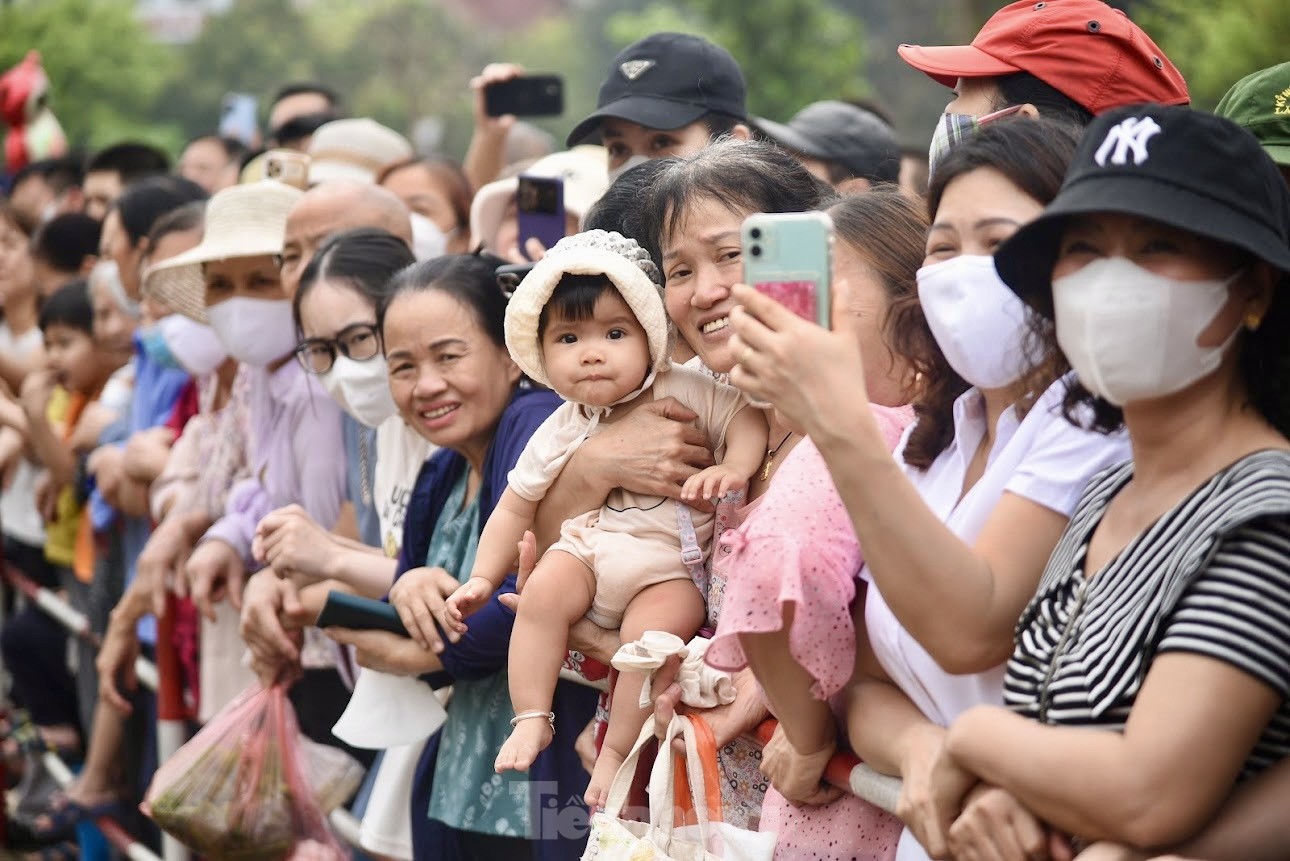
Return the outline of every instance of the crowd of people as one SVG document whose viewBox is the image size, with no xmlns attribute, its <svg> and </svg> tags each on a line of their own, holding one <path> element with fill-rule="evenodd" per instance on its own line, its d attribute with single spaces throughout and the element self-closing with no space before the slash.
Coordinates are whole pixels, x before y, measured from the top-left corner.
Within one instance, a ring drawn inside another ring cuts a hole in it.
<svg viewBox="0 0 1290 861">
<path fill-rule="evenodd" d="M 644 726 L 665 737 L 676 713 L 703 716 L 716 744 L 721 817 L 730 827 L 773 834 L 777 860 L 1287 859 L 1290 832 L 1290 62 L 1236 80 L 1214 114 L 1191 108 L 1184 78 L 1141 28 L 1101 0 L 1021 0 L 997 11 L 968 46 L 899 46 L 907 64 L 953 90 L 924 159 L 903 148 L 879 104 L 817 100 L 783 123 L 750 115 L 738 60 L 702 36 L 652 33 L 621 51 L 559 153 L 516 118 L 487 115 L 484 91 L 525 71 L 499 62 L 472 81 L 476 127 L 464 162 L 418 154 L 399 132 L 350 116 L 325 85 L 290 84 L 273 101 L 263 153 L 214 135 L 190 141 L 178 161 L 135 141 L 23 167 L 0 200 L 0 512 L 5 564 L 85 613 L 99 647 L 8 589 L 0 642 L 11 702 L 3 754 L 17 787 L 12 826 L 38 858 L 77 857 L 76 824 L 105 814 L 130 819 L 157 765 L 155 696 L 135 678 L 136 657 L 175 652 L 193 723 L 208 722 L 250 685 L 288 685 L 304 736 L 349 752 L 369 769 L 353 804 L 364 854 L 393 859 L 578 859 Z M 744 282 L 740 225 L 755 213 L 826 213 L 833 227 L 829 326 L 805 319 Z M 562 180 L 566 237 L 548 247 L 519 227 L 520 175 Z M 902 783 L 894 812 L 836 787 L 825 767 L 843 750 Z M 316 626 L 333 592 L 389 602 L 407 632 Z M 65 791 L 41 777 L 46 749 L 84 763 Z M 650 666 L 621 659 L 673 639 L 689 649 Z M 343 714 L 384 740 L 361 747 L 336 725 Z"/>
</svg>

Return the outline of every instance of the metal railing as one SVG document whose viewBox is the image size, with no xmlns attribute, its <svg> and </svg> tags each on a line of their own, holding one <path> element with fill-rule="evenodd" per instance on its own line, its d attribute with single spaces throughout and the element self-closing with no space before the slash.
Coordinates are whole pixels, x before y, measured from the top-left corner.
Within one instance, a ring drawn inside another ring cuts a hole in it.
<svg viewBox="0 0 1290 861">
<path fill-rule="evenodd" d="M 135 672 L 140 684 L 157 694 L 158 710 L 158 762 L 163 762 L 185 741 L 184 724 L 177 655 L 169 647 L 169 621 L 174 615 L 168 613 L 158 630 L 158 665 L 140 656 L 135 661 Z M 98 648 L 102 639 L 92 632 L 88 619 L 53 591 L 39 585 L 10 565 L 5 564 L 0 567 L 0 575 L 37 607 L 62 624 L 70 633 Z M 159 857 L 110 817 L 100 816 L 95 819 L 95 824 L 114 848 L 132 861 L 183 861 L 191 855 L 182 843 L 163 833 L 163 857 Z M 360 822 L 348 811 L 338 807 L 329 817 L 330 824 L 338 836 L 351 846 L 359 847 Z M 47 751 L 42 755 L 43 764 L 57 783 L 65 790 L 75 777 L 70 769 L 55 752 Z"/>
</svg>

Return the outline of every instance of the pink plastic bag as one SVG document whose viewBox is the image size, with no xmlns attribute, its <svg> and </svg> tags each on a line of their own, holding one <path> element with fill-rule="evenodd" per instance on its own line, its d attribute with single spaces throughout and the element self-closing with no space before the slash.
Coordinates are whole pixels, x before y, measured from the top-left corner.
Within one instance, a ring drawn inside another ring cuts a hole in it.
<svg viewBox="0 0 1290 861">
<path fill-rule="evenodd" d="M 342 751 L 317 745 L 302 737 L 283 683 L 264 688 L 257 684 L 242 693 L 156 771 L 141 808 L 161 828 L 203 856 L 244 861 L 272 861 L 297 856 L 315 861 L 341 861 L 350 857 L 326 824 L 326 815 L 352 794 L 363 777 L 362 767 Z"/>
</svg>

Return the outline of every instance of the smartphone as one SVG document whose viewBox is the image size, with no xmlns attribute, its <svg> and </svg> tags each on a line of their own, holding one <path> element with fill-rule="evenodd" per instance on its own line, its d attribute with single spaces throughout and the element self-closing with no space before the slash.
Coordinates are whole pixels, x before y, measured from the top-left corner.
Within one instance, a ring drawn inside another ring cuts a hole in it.
<svg viewBox="0 0 1290 861">
<path fill-rule="evenodd" d="M 233 138 L 238 140 L 248 147 L 259 146 L 259 131 L 256 119 L 257 109 L 257 100 L 255 96 L 245 93 L 229 92 L 222 98 L 220 119 L 218 127 L 219 136 Z"/>
<path fill-rule="evenodd" d="M 307 191 L 309 187 L 308 179 L 310 158 L 307 154 L 291 150 L 277 149 L 265 153 L 264 170 L 264 178 L 274 180 Z"/>
<path fill-rule="evenodd" d="M 744 220 L 741 230 L 742 257 L 745 282 L 800 316 L 830 329 L 831 316 L 830 301 L 831 255 L 834 231 L 831 219 L 823 212 L 755 214 Z"/>
<path fill-rule="evenodd" d="M 484 90 L 485 108 L 487 115 L 495 117 L 507 115 L 536 117 L 541 116 L 561 116 L 564 111 L 564 92 L 563 79 L 556 75 L 545 74 L 518 77 L 488 85 Z"/>
<path fill-rule="evenodd" d="M 521 174 L 518 178 L 516 198 L 519 242 L 520 251 L 527 257 L 525 246 L 529 238 L 536 237 L 546 249 L 550 249 L 565 236 L 566 220 L 563 195 L 564 184 L 562 179 Z"/>
<path fill-rule="evenodd" d="M 337 627 L 359 630 L 382 630 L 405 637 L 409 635 L 396 610 L 388 603 L 337 591 L 330 591 L 316 622 L 318 628 Z"/>
</svg>

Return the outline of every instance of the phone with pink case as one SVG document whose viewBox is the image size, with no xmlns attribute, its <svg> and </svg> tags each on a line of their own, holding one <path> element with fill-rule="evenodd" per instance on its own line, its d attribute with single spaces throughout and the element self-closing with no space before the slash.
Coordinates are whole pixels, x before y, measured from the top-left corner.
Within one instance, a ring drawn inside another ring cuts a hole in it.
<svg viewBox="0 0 1290 861">
<path fill-rule="evenodd" d="M 742 258 L 745 282 L 800 316 L 826 328 L 830 327 L 831 254 L 834 232 L 832 221 L 826 213 L 811 212 L 807 213 L 761 213 L 750 216 L 744 221 L 741 230 Z"/>
</svg>

